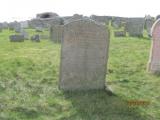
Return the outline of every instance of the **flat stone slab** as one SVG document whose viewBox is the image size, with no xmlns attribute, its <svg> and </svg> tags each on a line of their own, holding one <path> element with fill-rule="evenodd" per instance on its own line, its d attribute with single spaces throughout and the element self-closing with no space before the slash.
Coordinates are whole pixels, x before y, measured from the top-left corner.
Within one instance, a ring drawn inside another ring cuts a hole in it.
<svg viewBox="0 0 160 120">
<path fill-rule="evenodd" d="M 60 77 L 59 85 L 60 89 L 67 91 L 80 90 L 101 89 L 105 89 L 106 73 L 108 55 L 109 43 L 109 33 L 105 25 L 98 24 L 94 21 L 89 19 L 80 19 L 82 20 L 73 21 L 69 23 L 64 25 L 63 39 L 62 42 L 61 58 Z"/>
<path fill-rule="evenodd" d="M 31 41 L 36 42 L 40 42 L 40 37 L 37 33 L 36 35 L 31 36 Z"/>
<path fill-rule="evenodd" d="M 24 36 L 22 35 L 11 35 L 9 36 L 10 42 L 24 42 Z"/>
<path fill-rule="evenodd" d="M 126 37 L 126 32 L 124 31 L 115 31 L 114 34 L 115 37 Z"/>
</svg>

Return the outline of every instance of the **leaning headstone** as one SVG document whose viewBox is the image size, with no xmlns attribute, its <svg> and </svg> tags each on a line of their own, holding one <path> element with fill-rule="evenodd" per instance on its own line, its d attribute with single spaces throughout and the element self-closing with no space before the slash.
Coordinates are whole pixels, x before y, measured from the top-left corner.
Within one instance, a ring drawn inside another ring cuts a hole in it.
<svg viewBox="0 0 160 120">
<path fill-rule="evenodd" d="M 50 28 L 50 37 L 51 41 L 53 41 L 55 43 L 61 43 L 63 34 L 63 25 L 52 25 Z"/>
<path fill-rule="evenodd" d="M 152 32 L 152 45 L 150 53 L 150 57 L 148 66 L 148 70 L 153 73 L 160 73 L 160 19 L 159 19 L 153 24 L 151 34 Z"/>
<path fill-rule="evenodd" d="M 65 90 L 63 91 L 81 90 L 100 89 L 104 89 L 105 87 L 105 81 L 107 62 L 108 57 L 109 37 L 109 33 L 105 25 L 99 24 L 98 25 L 95 21 L 88 19 L 80 19 L 82 20 L 73 21 L 69 23 L 64 25 L 64 31 L 62 43 L 61 59 L 60 76 L 60 80 L 59 85 L 60 89 Z"/>
<path fill-rule="evenodd" d="M 24 42 L 24 36 L 22 35 L 11 35 L 9 36 L 10 42 Z"/>
<path fill-rule="evenodd" d="M 115 37 L 125 37 L 126 36 L 126 32 L 124 31 L 115 31 L 114 34 Z"/>
<path fill-rule="evenodd" d="M 143 36 L 144 22 L 145 22 L 144 18 L 128 18 L 126 25 L 126 30 L 129 34 L 130 36 L 135 37 L 142 37 Z"/>
<path fill-rule="evenodd" d="M 40 42 L 40 36 L 38 34 L 36 35 L 31 36 L 31 40 L 34 42 Z"/>
</svg>

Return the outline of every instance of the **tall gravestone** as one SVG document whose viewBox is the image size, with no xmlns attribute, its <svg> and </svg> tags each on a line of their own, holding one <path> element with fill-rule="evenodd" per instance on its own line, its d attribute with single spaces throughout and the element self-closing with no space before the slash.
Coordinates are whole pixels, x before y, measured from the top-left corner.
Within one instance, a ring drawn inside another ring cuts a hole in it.
<svg viewBox="0 0 160 120">
<path fill-rule="evenodd" d="M 126 24 L 126 28 L 125 28 L 127 32 L 128 32 L 130 36 L 135 37 L 142 37 L 143 36 L 144 24 L 145 21 L 144 18 L 128 18 Z"/>
<path fill-rule="evenodd" d="M 153 73 L 160 73 L 160 19 L 159 19 L 153 24 L 151 32 L 152 34 L 152 45 L 150 53 L 150 57 L 149 61 L 148 70 Z"/>
<path fill-rule="evenodd" d="M 108 57 L 109 39 L 109 33 L 107 29 L 104 25 L 98 24 L 94 21 L 89 19 L 80 19 L 82 20 L 73 21 L 69 23 L 64 25 L 64 30 L 62 44 L 61 57 L 60 78 L 59 85 L 60 89 L 67 91 L 78 90 L 100 89 L 104 89 L 105 87 L 105 81 L 107 62 Z"/>
<path fill-rule="evenodd" d="M 53 41 L 55 43 L 61 43 L 63 34 L 63 25 L 52 25 L 50 28 L 50 37 L 51 41 Z"/>
</svg>

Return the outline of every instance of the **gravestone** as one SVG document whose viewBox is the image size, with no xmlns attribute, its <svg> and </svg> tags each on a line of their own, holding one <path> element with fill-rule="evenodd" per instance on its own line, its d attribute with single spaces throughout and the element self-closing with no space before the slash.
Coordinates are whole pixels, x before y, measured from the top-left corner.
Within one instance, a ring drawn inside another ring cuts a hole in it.
<svg viewBox="0 0 160 120">
<path fill-rule="evenodd" d="M 129 34 L 130 36 L 135 37 L 142 37 L 143 36 L 144 22 L 145 22 L 144 18 L 128 18 L 126 25 L 126 30 Z"/>
<path fill-rule="evenodd" d="M 152 45 L 150 53 L 150 57 L 149 61 L 148 70 L 153 73 L 160 73 L 160 19 L 159 19 L 153 24 L 151 32 L 152 34 Z"/>
<path fill-rule="evenodd" d="M 20 23 L 19 23 L 15 21 L 16 22 L 12 22 L 8 24 L 10 30 L 16 30 L 14 31 L 18 33 L 22 30 L 21 29 Z"/>
<path fill-rule="evenodd" d="M 24 42 L 24 36 L 22 35 L 11 35 L 9 36 L 10 42 Z"/>
<path fill-rule="evenodd" d="M 55 43 L 61 43 L 63 34 L 63 25 L 52 25 L 50 28 L 50 37 L 51 41 L 53 41 Z"/>
<path fill-rule="evenodd" d="M 154 19 L 150 18 L 148 18 L 147 20 L 146 18 L 145 24 L 148 35 L 149 36 L 151 36 L 151 29 L 154 22 Z"/>
<path fill-rule="evenodd" d="M 100 89 L 104 89 L 105 87 L 105 81 L 107 62 L 108 57 L 109 39 L 109 33 L 105 25 L 99 24 L 92 20 L 88 19 L 80 19 L 82 20 L 73 21 L 69 23 L 64 25 L 64 30 L 62 44 L 61 57 L 60 78 L 59 85 L 60 89 L 65 90 L 63 91 L 81 90 Z"/>
<path fill-rule="evenodd" d="M 29 35 L 26 31 L 22 29 L 20 33 L 22 35 L 23 35 L 25 40 L 28 40 L 29 39 Z"/>
<path fill-rule="evenodd" d="M 36 42 L 40 42 L 40 37 L 37 33 L 36 35 L 31 36 L 31 41 Z"/>
<path fill-rule="evenodd" d="M 115 31 L 114 34 L 115 37 L 125 37 L 126 36 L 126 32 L 124 31 Z"/>
</svg>

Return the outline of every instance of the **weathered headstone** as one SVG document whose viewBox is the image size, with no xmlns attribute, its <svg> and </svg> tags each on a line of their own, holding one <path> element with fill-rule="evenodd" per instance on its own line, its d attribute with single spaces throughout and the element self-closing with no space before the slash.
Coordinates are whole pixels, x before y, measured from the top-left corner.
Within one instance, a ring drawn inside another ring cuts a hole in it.
<svg viewBox="0 0 160 120">
<path fill-rule="evenodd" d="M 149 61 L 148 70 L 153 73 L 160 73 L 160 19 L 159 19 L 153 24 L 151 34 L 152 32 L 152 45 L 150 53 L 150 57 Z"/>
<path fill-rule="evenodd" d="M 78 90 L 103 89 L 105 88 L 105 81 L 107 62 L 108 57 L 109 39 L 109 33 L 106 27 L 107 26 L 101 25 L 103 24 L 98 24 L 94 21 L 89 19 L 80 19 L 82 20 L 73 21 L 69 23 L 64 25 L 64 30 L 62 44 L 61 61 L 60 76 L 60 80 L 59 85 L 60 89 L 67 91 Z"/>
<path fill-rule="evenodd" d="M 130 36 L 135 37 L 142 37 L 143 36 L 144 22 L 145 22 L 144 18 L 128 18 L 126 25 L 126 30 L 129 34 Z"/>
<path fill-rule="evenodd" d="M 63 34 L 63 25 L 52 25 L 50 28 L 50 37 L 51 41 L 55 42 L 56 43 L 61 43 Z"/>
<path fill-rule="evenodd" d="M 10 30 L 16 30 L 14 31 L 19 33 L 21 30 L 21 28 L 20 23 L 19 23 L 15 21 L 16 22 L 12 22 L 8 24 Z"/>
<path fill-rule="evenodd" d="M 154 19 L 152 17 L 148 16 L 146 16 L 145 19 L 145 26 L 149 37 L 150 35 L 151 37 L 151 29 L 154 22 Z"/>
<path fill-rule="evenodd" d="M 40 36 L 38 34 L 36 35 L 31 36 L 31 40 L 34 42 L 40 42 Z"/>
<path fill-rule="evenodd" d="M 9 38 L 10 38 L 10 42 L 24 42 L 24 36 L 22 35 L 10 35 Z"/>
</svg>

